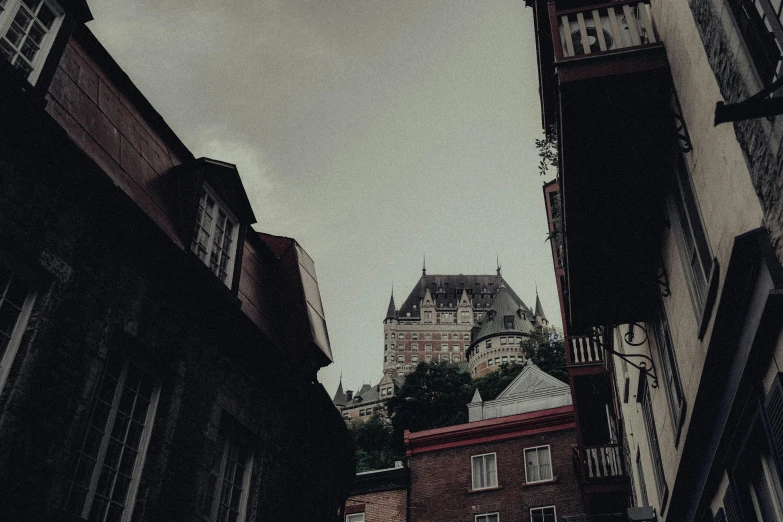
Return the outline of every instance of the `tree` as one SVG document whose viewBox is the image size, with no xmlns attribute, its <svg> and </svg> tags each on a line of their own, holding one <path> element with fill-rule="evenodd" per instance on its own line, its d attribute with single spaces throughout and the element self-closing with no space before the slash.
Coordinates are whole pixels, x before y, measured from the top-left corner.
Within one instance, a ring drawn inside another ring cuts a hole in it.
<svg viewBox="0 0 783 522">
<path fill-rule="evenodd" d="M 348 422 L 348 428 L 353 438 L 356 449 L 356 472 L 362 472 L 393 467 L 395 459 L 399 461 L 402 457 L 396 453 L 393 448 L 394 444 L 392 428 L 386 420 L 376 411 L 368 421 L 362 421 L 357 419 Z"/>
<path fill-rule="evenodd" d="M 416 431 L 453 425 L 467 422 L 467 410 L 466 405 L 470 400 L 474 389 L 471 377 L 456 364 L 444 363 L 420 363 L 414 371 L 407 376 L 402 387 L 387 403 L 387 410 L 394 428 L 394 437 L 397 448 L 402 448 L 404 430 Z"/>
<path fill-rule="evenodd" d="M 568 382 L 567 364 L 563 337 L 551 328 L 544 328 L 541 332 L 537 331 L 531 334 L 529 338 L 522 343 L 527 358 L 532 360 L 540 369 L 564 382 Z M 556 339 L 552 336 L 557 335 Z"/>
</svg>

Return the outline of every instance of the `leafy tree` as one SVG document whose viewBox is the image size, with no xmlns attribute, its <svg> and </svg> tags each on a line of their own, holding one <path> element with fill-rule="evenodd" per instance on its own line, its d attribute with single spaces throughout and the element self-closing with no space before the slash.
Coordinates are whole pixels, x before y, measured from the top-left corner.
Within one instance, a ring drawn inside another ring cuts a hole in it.
<svg viewBox="0 0 783 522">
<path fill-rule="evenodd" d="M 559 335 L 555 341 L 550 340 L 550 334 L 556 334 L 555 330 L 551 328 L 546 328 L 541 332 L 537 331 L 531 334 L 531 336 L 522 343 L 527 358 L 532 360 L 540 369 L 564 382 L 568 382 L 567 366 L 564 341 L 562 335 Z"/>
<path fill-rule="evenodd" d="M 347 423 L 356 447 L 356 471 L 360 472 L 393 467 L 394 461 L 403 458 L 393 450 L 393 435 L 392 428 L 386 419 L 377 412 L 367 421 L 353 420 Z"/>
<path fill-rule="evenodd" d="M 393 425 L 395 442 L 398 448 L 402 448 L 404 430 L 416 431 L 453 425 L 467 422 L 467 410 L 466 405 L 470 400 L 474 389 L 471 376 L 457 365 L 444 362 L 442 363 L 420 363 L 414 371 L 407 376 L 402 387 L 387 403 L 387 410 Z"/>
</svg>

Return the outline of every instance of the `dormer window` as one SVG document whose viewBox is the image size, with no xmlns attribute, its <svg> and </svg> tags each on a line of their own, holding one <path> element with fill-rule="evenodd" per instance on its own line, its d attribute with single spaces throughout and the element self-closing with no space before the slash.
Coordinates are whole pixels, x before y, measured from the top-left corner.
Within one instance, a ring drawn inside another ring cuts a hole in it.
<svg viewBox="0 0 783 522">
<path fill-rule="evenodd" d="M 238 228 L 238 221 L 234 216 L 215 194 L 209 186 L 205 183 L 202 188 L 192 242 L 191 249 L 223 283 L 230 287 L 232 282 L 228 274 L 233 274 L 233 265 L 235 257 Z"/>
<path fill-rule="evenodd" d="M 57 4 L 50 0 L 0 0 L 0 53 L 16 68 L 22 71 L 32 84 L 36 81 L 63 17 L 63 12 Z"/>
<path fill-rule="evenodd" d="M 509 315 L 505 316 L 504 317 L 504 326 L 506 330 L 513 330 L 514 326 L 514 320 L 513 316 Z"/>
</svg>

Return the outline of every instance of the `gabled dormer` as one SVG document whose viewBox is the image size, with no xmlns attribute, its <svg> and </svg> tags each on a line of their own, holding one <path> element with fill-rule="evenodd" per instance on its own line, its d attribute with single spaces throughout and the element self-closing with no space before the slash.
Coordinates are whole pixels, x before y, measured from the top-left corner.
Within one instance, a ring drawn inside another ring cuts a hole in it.
<svg viewBox="0 0 783 522">
<path fill-rule="evenodd" d="M 460 324 L 471 324 L 474 322 L 472 300 L 464 288 L 457 304 L 457 319 Z"/>
<path fill-rule="evenodd" d="M 215 277 L 235 293 L 238 285 L 241 268 L 242 247 L 247 230 L 256 220 L 235 165 L 207 158 L 200 158 L 180 170 L 178 177 L 179 231 L 182 241 Z"/>
<path fill-rule="evenodd" d="M 433 298 L 429 288 L 426 288 L 425 293 L 420 305 L 421 312 L 420 319 L 422 323 L 427 324 L 431 324 L 435 322 L 436 315 L 436 309 L 435 302 Z"/>
<path fill-rule="evenodd" d="M 85 0 L 0 0 L 0 57 L 17 71 L 19 77 L 33 85 L 46 84 L 51 78 L 68 39 L 76 24 L 83 24 L 93 18 Z"/>
</svg>

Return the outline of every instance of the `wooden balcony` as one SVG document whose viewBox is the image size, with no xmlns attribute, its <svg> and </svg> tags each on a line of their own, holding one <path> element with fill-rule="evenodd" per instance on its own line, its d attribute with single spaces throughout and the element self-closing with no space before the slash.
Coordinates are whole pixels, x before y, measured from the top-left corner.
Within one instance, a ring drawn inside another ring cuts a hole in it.
<svg viewBox="0 0 783 522">
<path fill-rule="evenodd" d="M 552 0 L 548 6 L 555 62 L 560 82 L 567 82 L 659 67 L 663 46 L 655 30 L 649 1 L 627 0 L 559 11 Z"/>
<path fill-rule="evenodd" d="M 582 454 L 584 470 L 584 477 L 586 481 L 592 481 L 608 479 L 614 479 L 625 475 L 622 462 L 622 449 L 620 445 L 616 444 L 610 444 L 608 445 L 583 447 L 581 452 Z"/>
<path fill-rule="evenodd" d="M 571 336 L 567 338 L 567 344 L 568 348 L 567 355 L 569 366 L 596 365 L 603 365 L 605 360 L 605 352 L 603 348 L 602 341 L 599 335 L 584 335 L 580 336 Z"/>
</svg>

